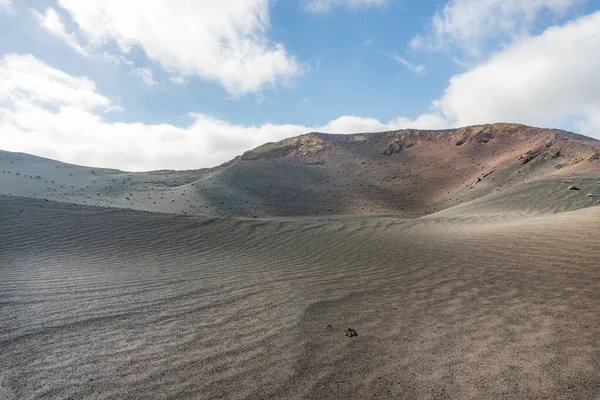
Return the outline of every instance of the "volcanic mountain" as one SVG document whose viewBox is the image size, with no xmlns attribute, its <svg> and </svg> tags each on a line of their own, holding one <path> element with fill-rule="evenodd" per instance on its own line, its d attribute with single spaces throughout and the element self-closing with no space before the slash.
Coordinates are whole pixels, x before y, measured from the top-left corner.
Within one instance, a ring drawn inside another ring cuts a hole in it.
<svg viewBox="0 0 600 400">
<path fill-rule="evenodd" d="M 580 183 L 583 191 L 597 189 L 592 175 L 600 170 L 600 141 L 557 129 L 542 129 L 513 124 L 491 124 L 439 131 L 404 130 L 376 133 L 345 135 L 311 133 L 260 146 L 218 167 L 186 171 L 158 171 L 135 173 L 71 165 L 23 154 L 0 152 L 0 194 L 44 199 L 90 205 L 137 209 L 147 211 L 204 215 L 250 217 L 400 214 L 418 216 L 449 208 L 462 203 L 514 189 L 524 196 L 544 197 L 546 211 L 562 210 L 564 191 L 555 185 L 569 175 L 590 176 Z M 592 200 L 580 195 L 570 206 L 578 208 L 593 205 Z M 523 194 L 525 187 L 532 191 Z"/>
</svg>

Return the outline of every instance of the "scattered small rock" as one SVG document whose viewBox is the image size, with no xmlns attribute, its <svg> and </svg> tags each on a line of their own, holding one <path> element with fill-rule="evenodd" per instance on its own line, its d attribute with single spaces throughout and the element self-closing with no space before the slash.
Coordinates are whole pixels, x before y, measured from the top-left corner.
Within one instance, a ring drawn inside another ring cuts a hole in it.
<svg viewBox="0 0 600 400">
<path fill-rule="evenodd" d="M 570 180 L 562 180 L 563 183 L 572 183 L 572 181 Z"/>
<path fill-rule="evenodd" d="M 588 193 L 587 196 L 591 198 L 594 197 L 595 197 L 595 195 L 591 193 Z"/>
<path fill-rule="evenodd" d="M 573 185 L 570 185 L 568 188 L 568 190 L 580 190 L 577 186 Z"/>
<path fill-rule="evenodd" d="M 345 336 L 350 337 L 357 337 L 358 335 L 358 334 L 354 329 L 348 328 L 348 329 Z"/>
</svg>

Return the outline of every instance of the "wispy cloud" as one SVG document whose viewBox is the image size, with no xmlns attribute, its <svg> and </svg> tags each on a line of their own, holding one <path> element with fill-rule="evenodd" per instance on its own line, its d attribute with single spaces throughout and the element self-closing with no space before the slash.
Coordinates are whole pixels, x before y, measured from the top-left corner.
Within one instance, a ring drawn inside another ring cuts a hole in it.
<svg viewBox="0 0 600 400">
<path fill-rule="evenodd" d="M 340 6 L 346 7 L 352 9 L 356 9 L 370 7 L 379 7 L 385 5 L 389 0 L 305 0 L 304 3 L 305 10 L 310 12 L 317 13 L 322 13 L 329 12 L 333 7 Z"/>
<path fill-rule="evenodd" d="M 169 77 L 170 82 L 177 85 L 184 85 L 186 82 L 185 78 L 180 76 L 173 76 Z"/>
<path fill-rule="evenodd" d="M 158 84 L 154 79 L 152 70 L 148 68 L 144 68 L 140 67 L 141 68 L 134 68 L 129 74 L 138 78 L 145 84 L 149 86 L 154 86 Z"/>
<path fill-rule="evenodd" d="M 510 43 L 515 37 L 520 37 L 529 33 L 542 16 L 562 16 L 573 6 L 586 2 L 583 0 L 449 0 L 443 9 L 435 14 L 431 20 L 429 31 L 423 34 L 415 36 L 410 43 L 410 47 L 414 50 L 443 50 L 453 48 L 458 48 L 471 57 L 480 57 L 487 43 L 493 39 L 503 39 Z"/>
<path fill-rule="evenodd" d="M 32 15 L 46 31 L 61 39 L 70 47 L 82 55 L 87 56 L 88 52 L 80 44 L 76 36 L 72 33 L 68 32 L 65 25 L 62 20 L 61 16 L 52 8 L 46 8 L 44 15 L 34 9 L 29 10 Z"/>
<path fill-rule="evenodd" d="M 14 11 L 13 8 L 11 1 L 12 0 L 0 0 L 0 11 L 5 11 L 11 13 Z"/>
<path fill-rule="evenodd" d="M 119 65 L 123 64 L 129 67 L 134 68 L 135 64 L 132 61 L 121 55 L 116 55 L 106 52 L 102 52 L 104 53 L 99 54 L 100 59 L 105 62 L 114 65 Z"/>
<path fill-rule="evenodd" d="M 399 56 L 395 54 L 390 54 L 389 57 L 396 61 L 414 73 L 418 75 L 422 75 L 426 73 L 427 71 L 425 66 L 423 65 L 418 64 L 414 64 L 410 62 L 404 58 Z"/>
</svg>

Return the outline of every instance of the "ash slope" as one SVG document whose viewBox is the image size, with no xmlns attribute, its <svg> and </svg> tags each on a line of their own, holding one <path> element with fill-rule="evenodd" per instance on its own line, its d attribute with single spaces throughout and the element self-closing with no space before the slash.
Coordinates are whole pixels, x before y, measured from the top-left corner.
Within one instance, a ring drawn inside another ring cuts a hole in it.
<svg viewBox="0 0 600 400">
<path fill-rule="evenodd" d="M 159 171 L 136 173 L 75 166 L 28 155 L 0 152 L 0 194 L 44 199 L 82 204 L 174 213 L 221 216 L 261 217 L 278 216 L 370 215 L 385 214 L 422 215 L 449 208 L 472 200 L 491 197 L 513 188 L 531 188 L 530 197 L 553 188 L 566 177 L 581 178 L 588 187 L 600 176 L 600 141 L 560 130 L 535 128 L 513 124 L 492 124 L 440 131 L 403 130 L 390 132 L 348 135 L 312 133 L 261 146 L 219 167 L 192 171 Z M 564 194 L 549 197 L 547 210 L 567 211 L 560 206 Z M 581 194 L 580 202 L 568 202 L 577 208 L 590 206 L 594 203 Z"/>
<path fill-rule="evenodd" d="M 265 219 L 217 218 L 146 213 L 0 196 L 0 397 L 8 399 L 54 399 L 77 398 L 118 399 L 210 398 L 263 399 L 302 398 L 408 399 L 459 398 L 568 399 L 597 398 L 600 394 L 600 295 L 599 207 L 542 216 L 505 214 L 501 218 L 468 212 L 443 216 L 444 212 L 418 219 L 358 217 Z M 357 337 L 344 336 L 349 327 L 359 333 Z"/>
</svg>

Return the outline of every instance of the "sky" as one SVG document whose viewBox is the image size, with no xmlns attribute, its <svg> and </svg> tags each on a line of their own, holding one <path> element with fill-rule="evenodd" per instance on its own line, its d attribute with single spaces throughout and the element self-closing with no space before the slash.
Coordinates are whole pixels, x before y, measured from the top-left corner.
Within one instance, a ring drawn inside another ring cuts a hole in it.
<svg viewBox="0 0 600 400">
<path fill-rule="evenodd" d="M 23 152 L 71 163 L 135 171 L 163 169 L 192 169 L 216 166 L 261 144 L 315 131 L 341 134 L 402 129 L 441 129 L 496 122 L 509 122 L 569 130 L 600 139 L 600 0 L 201 0 L 0 0 L 0 149 Z"/>
</svg>

